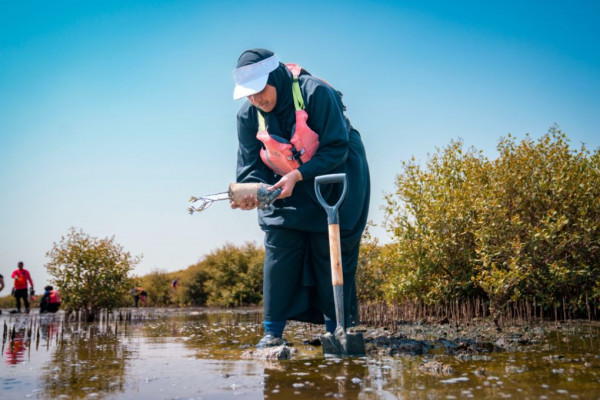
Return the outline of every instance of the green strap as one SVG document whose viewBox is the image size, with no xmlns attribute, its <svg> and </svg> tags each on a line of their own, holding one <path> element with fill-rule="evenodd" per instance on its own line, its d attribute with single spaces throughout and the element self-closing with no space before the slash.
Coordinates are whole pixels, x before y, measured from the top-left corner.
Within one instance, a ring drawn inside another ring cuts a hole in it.
<svg viewBox="0 0 600 400">
<path fill-rule="evenodd" d="M 299 84 L 298 78 L 294 76 L 292 87 L 293 98 L 296 111 L 305 109 L 305 107 L 302 95 Z"/>
<path fill-rule="evenodd" d="M 266 130 L 266 126 L 264 117 L 262 115 L 258 110 L 257 108 L 258 124 L 258 131 L 261 132 Z"/>
</svg>

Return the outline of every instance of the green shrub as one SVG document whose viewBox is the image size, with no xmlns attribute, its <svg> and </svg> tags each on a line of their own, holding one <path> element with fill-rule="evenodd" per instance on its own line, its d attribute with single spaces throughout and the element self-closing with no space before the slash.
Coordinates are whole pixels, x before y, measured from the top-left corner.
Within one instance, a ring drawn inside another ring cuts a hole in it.
<svg viewBox="0 0 600 400">
<path fill-rule="evenodd" d="M 566 299 L 575 309 L 582 310 L 589 299 L 599 300 L 600 274 L 600 157 L 597 149 L 592 155 L 583 145 L 577 152 L 570 149 L 566 135 L 554 127 L 536 142 L 528 136 L 519 143 L 510 135 L 499 142 L 497 159 L 491 161 L 474 149 L 464 150 L 462 141 L 453 141 L 447 147 L 437 150 L 422 168 L 414 159 L 402 164 L 402 172 L 396 176 L 396 192 L 386 196 L 386 226 L 393 240 L 386 257 L 378 256 L 391 273 L 383 293 L 386 298 L 394 300 L 417 300 L 430 303 L 446 300 L 473 298 L 482 294 L 489 298 L 491 311 L 497 315 L 510 302 L 526 297 L 535 297 L 538 303 L 550 305 Z"/>
<path fill-rule="evenodd" d="M 67 312 L 76 311 L 83 311 L 88 321 L 93 321 L 102 309 L 111 310 L 116 307 L 122 306 L 130 290 L 131 284 L 128 274 L 139 261 L 139 257 L 133 257 L 111 238 L 98 239 L 72 227 L 67 236 L 61 238 L 60 243 L 54 243 L 53 248 L 45 255 L 50 259 L 46 266 L 54 285 L 61 292 L 62 306 Z"/>
<path fill-rule="evenodd" d="M 264 258 L 264 250 L 258 248 L 255 244 L 248 243 L 240 248 L 227 244 L 206 256 L 201 262 L 191 267 L 194 272 L 192 277 L 185 287 L 186 295 L 191 303 L 195 305 L 222 306 L 228 307 L 259 304 L 262 300 L 262 282 Z"/>
</svg>

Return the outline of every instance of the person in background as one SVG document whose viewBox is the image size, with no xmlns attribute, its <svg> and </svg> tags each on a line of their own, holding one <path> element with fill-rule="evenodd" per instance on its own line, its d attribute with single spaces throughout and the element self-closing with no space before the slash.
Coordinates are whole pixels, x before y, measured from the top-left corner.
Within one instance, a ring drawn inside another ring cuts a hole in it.
<svg viewBox="0 0 600 400">
<path fill-rule="evenodd" d="M 139 300 L 144 307 L 147 307 L 147 292 L 142 288 L 139 296 Z"/>
<path fill-rule="evenodd" d="M 264 49 L 251 49 L 242 53 L 233 72 L 235 84 L 233 99 L 246 99 L 237 114 L 238 145 L 236 179 L 238 183 L 267 183 L 270 190 L 283 189 L 278 198 L 267 210 L 258 209 L 258 222 L 265 235 L 265 252 L 263 294 L 265 336 L 258 342 L 257 347 L 277 346 L 285 343 L 282 336 L 287 319 L 324 324 L 328 333 L 335 330 L 336 320 L 330 263 L 327 217 L 315 194 L 314 178 L 321 175 L 344 173 L 347 178 L 347 195 L 339 211 L 340 233 L 343 268 L 345 326 L 358 325 L 358 308 L 355 279 L 361 237 L 366 225 L 370 198 L 370 176 L 365 150 L 360 135 L 346 116 L 341 94 L 329 84 L 296 65 L 283 64 L 272 51 Z M 335 204 L 341 195 L 341 185 L 330 185 L 322 193 L 328 204 Z M 230 207 L 245 210 L 255 209 L 258 204 L 257 196 L 246 196 L 239 204 L 232 202 Z"/>
<path fill-rule="evenodd" d="M 24 304 L 26 313 L 29 313 L 30 307 L 28 297 L 29 296 L 28 289 L 28 282 L 31 286 L 30 290 L 33 296 L 34 290 L 34 284 L 31 278 L 29 271 L 24 268 L 24 264 L 21 260 L 18 264 L 18 269 L 14 271 L 11 276 L 14 280 L 14 284 L 16 304 L 16 312 L 20 314 L 21 306 L 21 299 L 23 299 Z"/>
<path fill-rule="evenodd" d="M 49 312 L 53 313 L 57 312 L 60 306 L 61 302 L 60 295 L 57 290 L 54 290 L 53 286 L 48 285 L 44 288 L 45 290 L 44 294 L 40 301 L 40 313 L 44 313 Z"/>
<path fill-rule="evenodd" d="M 130 290 L 130 294 L 133 296 L 134 302 L 134 306 L 137 307 L 140 299 L 140 296 L 138 288 L 133 288 Z"/>
<path fill-rule="evenodd" d="M 4 289 L 5 285 L 3 275 L 0 274 L 0 292 Z M 2 310 L 0 310 L 0 314 L 2 314 Z"/>
</svg>

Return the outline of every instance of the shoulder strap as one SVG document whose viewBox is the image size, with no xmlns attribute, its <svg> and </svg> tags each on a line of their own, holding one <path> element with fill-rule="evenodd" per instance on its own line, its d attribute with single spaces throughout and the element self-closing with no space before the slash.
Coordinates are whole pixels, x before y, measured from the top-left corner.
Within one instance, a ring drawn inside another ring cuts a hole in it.
<svg viewBox="0 0 600 400">
<path fill-rule="evenodd" d="M 302 68 L 297 64 L 289 63 L 285 63 L 286 67 L 289 69 L 293 76 L 292 91 L 294 102 L 294 104 L 296 111 L 305 109 L 305 107 L 302 95 L 299 84 L 298 78 L 302 70 Z"/>
<path fill-rule="evenodd" d="M 294 102 L 294 104 L 296 111 L 303 110 L 305 109 L 305 107 L 302 95 L 299 84 L 298 78 L 296 77 L 295 76 L 293 82 L 292 87 L 292 91 Z"/>
<path fill-rule="evenodd" d="M 266 125 L 265 120 L 263 116 L 257 107 L 256 112 L 257 110 L 258 126 L 258 131 L 261 132 L 266 130 Z"/>
<path fill-rule="evenodd" d="M 295 78 L 297 78 L 300 74 L 302 70 L 302 69 L 298 64 L 292 63 L 285 63 L 286 66 L 290 71 L 294 77 Z"/>
</svg>

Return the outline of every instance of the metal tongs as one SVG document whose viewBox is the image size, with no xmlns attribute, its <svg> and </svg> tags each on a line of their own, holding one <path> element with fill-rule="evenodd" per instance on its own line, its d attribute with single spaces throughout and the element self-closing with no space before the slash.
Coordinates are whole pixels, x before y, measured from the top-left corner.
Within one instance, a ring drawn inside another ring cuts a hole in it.
<svg viewBox="0 0 600 400">
<path fill-rule="evenodd" d="M 258 208 L 263 210 L 268 208 L 277 198 L 280 194 L 282 190 L 281 188 L 271 191 L 266 190 L 271 186 L 263 183 L 230 183 L 228 192 L 222 192 L 198 197 L 192 196 L 189 201 L 191 204 L 187 211 L 191 214 L 203 211 L 210 207 L 214 202 L 219 201 L 228 200 L 240 204 L 243 199 L 247 195 L 251 195 L 256 196 L 258 203 Z"/>
<path fill-rule="evenodd" d="M 200 212 L 205 210 L 211 206 L 215 201 L 230 200 L 229 193 L 227 192 L 222 192 L 220 193 L 212 194 L 200 197 L 191 196 L 189 202 L 192 203 L 188 209 L 188 213 L 192 214 L 195 212 Z"/>
</svg>

